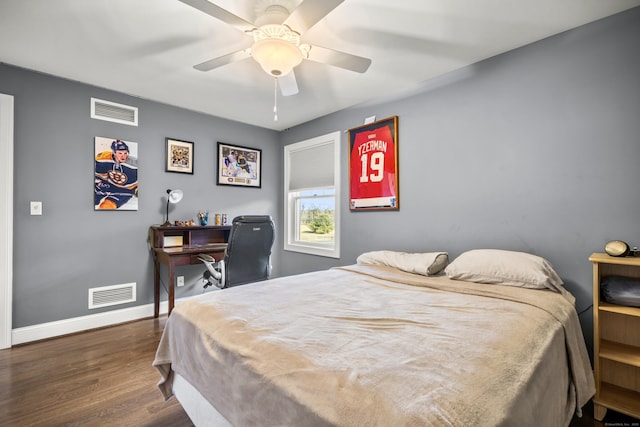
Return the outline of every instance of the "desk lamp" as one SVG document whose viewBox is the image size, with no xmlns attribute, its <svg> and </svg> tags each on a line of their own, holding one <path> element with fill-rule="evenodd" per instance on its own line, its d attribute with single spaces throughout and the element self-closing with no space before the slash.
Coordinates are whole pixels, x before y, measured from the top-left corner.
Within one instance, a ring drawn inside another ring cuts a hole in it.
<svg viewBox="0 0 640 427">
<path fill-rule="evenodd" d="M 174 190 L 167 189 L 166 191 L 168 195 L 167 197 L 166 212 L 166 221 L 163 225 L 163 226 L 167 226 L 171 225 L 168 215 L 169 209 L 169 204 L 176 204 L 182 200 L 183 196 L 183 191 L 178 189 Z"/>
</svg>

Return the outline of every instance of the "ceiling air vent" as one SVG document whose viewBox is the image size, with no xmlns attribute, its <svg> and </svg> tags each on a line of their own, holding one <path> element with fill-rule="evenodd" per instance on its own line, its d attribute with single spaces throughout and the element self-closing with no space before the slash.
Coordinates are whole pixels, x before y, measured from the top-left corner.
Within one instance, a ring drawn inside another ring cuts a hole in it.
<svg viewBox="0 0 640 427">
<path fill-rule="evenodd" d="M 99 99 L 91 98 L 91 118 L 134 126 L 138 126 L 138 108 Z"/>
<path fill-rule="evenodd" d="M 133 302 L 136 300 L 136 282 L 127 284 L 99 287 L 101 288 L 93 288 L 89 289 L 89 309 L 99 308 L 102 307 Z"/>
</svg>

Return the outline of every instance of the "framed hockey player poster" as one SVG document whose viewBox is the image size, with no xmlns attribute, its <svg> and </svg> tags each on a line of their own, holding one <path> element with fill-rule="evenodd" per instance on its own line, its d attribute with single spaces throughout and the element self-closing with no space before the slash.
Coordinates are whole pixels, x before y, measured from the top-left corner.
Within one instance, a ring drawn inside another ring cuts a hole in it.
<svg viewBox="0 0 640 427">
<path fill-rule="evenodd" d="M 171 138 L 165 138 L 166 142 L 166 165 L 165 172 L 174 172 L 192 174 L 194 173 L 194 143 L 192 142 L 179 140 Z"/>
<path fill-rule="evenodd" d="M 261 178 L 262 150 L 259 149 L 227 144 L 218 141 L 217 172 L 217 185 L 227 185 L 247 187 L 261 188 Z"/>
<path fill-rule="evenodd" d="M 355 128 L 349 130 L 349 159 L 350 193 L 350 207 L 351 211 L 368 210 L 399 210 L 398 179 L 398 116 L 394 116 Z"/>
</svg>

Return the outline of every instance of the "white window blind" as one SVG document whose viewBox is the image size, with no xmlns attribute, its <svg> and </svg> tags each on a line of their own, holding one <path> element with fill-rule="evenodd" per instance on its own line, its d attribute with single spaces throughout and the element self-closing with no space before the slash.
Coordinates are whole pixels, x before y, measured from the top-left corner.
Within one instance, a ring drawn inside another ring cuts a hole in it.
<svg viewBox="0 0 640 427">
<path fill-rule="evenodd" d="M 335 154 L 333 141 L 317 145 L 295 149 L 290 152 L 289 163 L 290 168 L 289 173 L 289 191 L 297 191 L 311 188 L 328 187 L 333 187 L 335 182 L 334 171 L 334 160 Z"/>
</svg>

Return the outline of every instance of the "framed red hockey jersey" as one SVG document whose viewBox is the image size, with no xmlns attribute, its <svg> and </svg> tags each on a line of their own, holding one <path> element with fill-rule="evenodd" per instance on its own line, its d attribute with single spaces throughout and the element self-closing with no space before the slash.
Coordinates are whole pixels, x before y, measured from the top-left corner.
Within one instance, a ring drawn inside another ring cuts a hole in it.
<svg viewBox="0 0 640 427">
<path fill-rule="evenodd" d="M 398 181 L 398 116 L 394 116 L 355 128 L 349 130 L 349 168 L 350 190 L 350 207 L 351 211 L 364 210 L 399 210 Z"/>
</svg>

